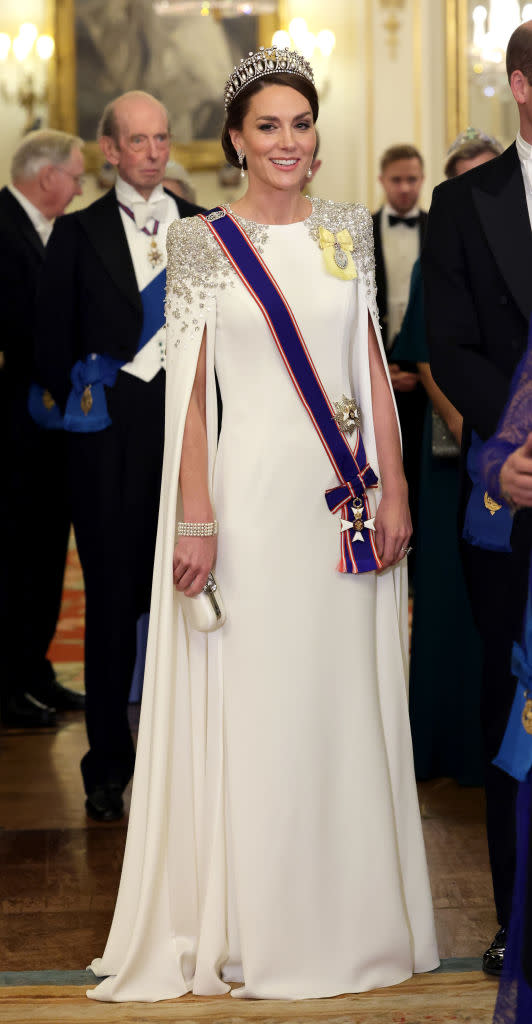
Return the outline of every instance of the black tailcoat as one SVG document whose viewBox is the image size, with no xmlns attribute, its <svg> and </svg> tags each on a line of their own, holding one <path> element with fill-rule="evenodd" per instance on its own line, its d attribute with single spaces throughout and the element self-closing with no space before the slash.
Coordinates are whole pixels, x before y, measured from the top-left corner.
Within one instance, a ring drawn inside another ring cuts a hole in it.
<svg viewBox="0 0 532 1024">
<path fill-rule="evenodd" d="M 485 440 L 495 430 L 506 401 L 511 376 L 526 345 L 532 305 L 532 235 L 521 168 L 515 144 L 497 158 L 438 186 L 434 191 L 422 257 L 428 338 L 431 352 L 431 368 L 437 384 L 464 417 L 462 518 L 469 487 L 464 465 L 472 428 Z M 511 646 L 520 635 L 527 583 L 527 561 L 518 555 L 486 551 L 464 543 L 464 564 L 474 615 L 483 640 L 485 662 L 481 712 L 485 742 L 488 837 L 497 914 L 501 925 L 506 926 L 510 911 L 515 854 L 514 837 L 514 810 L 515 786 L 512 779 L 491 765 L 504 731 L 515 688 L 510 672 Z"/>
<path fill-rule="evenodd" d="M 42 684 L 49 682 L 51 668 L 46 659 L 46 652 L 55 631 L 59 610 L 70 519 L 67 497 L 64 437 L 61 432 L 43 430 L 30 419 L 27 407 L 29 387 L 34 378 L 34 324 L 37 287 L 44 260 L 45 248 L 27 213 L 7 187 L 0 190 L 0 241 L 3 257 L 0 279 L 0 304 L 2 312 L 0 388 L 0 427 L 2 443 L 1 467 L 3 480 L 0 514 L 3 553 L 0 572 L 0 624 L 1 698 L 26 691 L 38 693 Z"/>
<path fill-rule="evenodd" d="M 148 383 L 121 371 L 113 388 L 106 391 L 112 426 L 92 434 L 68 434 L 70 480 L 74 528 L 84 575 L 86 597 L 85 678 L 87 728 L 90 750 L 81 763 L 86 791 L 111 780 L 125 786 L 133 770 L 134 754 L 127 714 L 128 699 L 136 653 L 136 621 L 149 607 L 157 522 L 164 433 L 164 370 Z M 114 189 L 85 209 L 66 216 L 57 223 L 47 249 L 38 301 L 37 362 L 39 379 L 63 408 L 70 389 L 70 372 L 74 363 L 95 351 L 129 362 L 135 355 L 143 321 L 142 302 Z M 194 215 L 201 209 L 177 198 L 180 217 Z"/>
</svg>

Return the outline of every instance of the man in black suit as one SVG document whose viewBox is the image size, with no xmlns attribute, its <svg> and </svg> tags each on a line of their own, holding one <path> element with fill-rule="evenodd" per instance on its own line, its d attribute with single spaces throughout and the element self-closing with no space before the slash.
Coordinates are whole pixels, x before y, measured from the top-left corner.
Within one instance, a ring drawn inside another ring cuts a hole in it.
<svg viewBox="0 0 532 1024">
<path fill-rule="evenodd" d="M 86 209 L 65 217 L 54 229 L 42 274 L 38 313 L 37 361 L 41 379 L 62 409 L 66 406 L 65 427 L 69 432 L 70 479 L 74 526 L 86 588 L 86 721 L 90 749 L 81 762 L 88 814 L 98 821 L 113 821 L 123 814 L 122 791 L 133 774 L 134 750 L 128 719 L 128 699 L 136 653 L 136 622 L 149 608 L 163 450 L 165 373 L 164 324 L 164 295 L 167 227 L 178 217 L 195 215 L 199 208 L 164 191 L 161 185 L 170 149 L 167 111 L 147 93 L 131 92 L 107 105 L 97 134 L 106 159 L 118 169 L 116 187 Z"/>
<path fill-rule="evenodd" d="M 428 216 L 418 205 L 424 178 L 423 160 L 418 150 L 410 144 L 398 144 L 387 149 L 381 157 L 379 179 L 386 197 L 385 204 L 373 216 L 377 297 L 384 346 L 389 357 L 389 368 L 400 420 L 403 442 L 403 461 L 409 489 L 409 499 L 415 536 L 419 491 L 419 478 L 423 421 L 426 405 L 426 396 L 414 364 L 399 363 L 393 359 L 393 345 L 401 326 L 408 300 L 412 268 L 420 254 Z M 408 569 L 413 570 L 412 558 Z"/>
<path fill-rule="evenodd" d="M 83 709 L 84 697 L 59 685 L 46 654 L 55 631 L 60 605 L 70 521 L 66 484 L 65 442 L 60 417 L 50 398 L 34 385 L 34 312 L 37 284 L 54 218 L 60 216 L 74 195 L 80 195 L 84 167 L 80 139 L 62 132 L 44 130 L 29 133 L 15 150 L 11 169 L 12 185 L 0 190 L 0 241 L 4 257 L 0 279 L 0 303 L 2 311 L 2 336 L 0 362 L 2 397 L 3 481 L 1 510 L 3 551 L 0 572 L 0 708 L 3 725 L 19 727 L 41 727 L 55 724 L 55 710 Z M 31 390 L 33 419 L 28 407 Z"/>
<path fill-rule="evenodd" d="M 463 445 L 464 467 L 463 510 L 472 488 L 465 470 L 465 458 L 471 443 L 472 430 L 483 440 L 493 434 L 504 406 L 512 373 L 525 348 L 532 305 L 532 22 L 527 22 L 515 31 L 508 44 L 507 67 L 511 89 L 519 108 L 520 130 L 516 141 L 501 156 L 459 177 L 444 182 L 434 190 L 422 260 L 426 294 L 427 329 L 431 351 L 431 368 L 436 382 L 464 418 Z M 527 560 L 516 553 L 463 542 L 464 565 L 474 615 L 483 641 L 484 661 L 481 715 L 485 742 L 486 769 L 487 829 L 496 910 L 500 929 L 484 957 L 484 969 L 489 973 L 501 973 L 511 901 L 515 860 L 514 807 L 516 783 L 491 763 L 501 742 L 516 687 L 510 671 L 511 646 L 521 633 L 528 569 Z M 496 523 L 503 510 L 486 517 Z M 515 518 L 513 533 L 519 532 L 519 513 Z"/>
</svg>

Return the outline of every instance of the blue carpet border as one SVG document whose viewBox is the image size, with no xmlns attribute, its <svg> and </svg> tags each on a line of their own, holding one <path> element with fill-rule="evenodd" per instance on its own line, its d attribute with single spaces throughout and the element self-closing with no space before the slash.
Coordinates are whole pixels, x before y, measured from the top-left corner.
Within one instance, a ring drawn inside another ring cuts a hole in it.
<svg viewBox="0 0 532 1024">
<path fill-rule="evenodd" d="M 74 986 L 95 985 L 99 980 L 91 970 L 76 971 L 48 970 L 41 971 L 14 971 L 0 972 L 0 987 L 15 986 Z M 445 959 L 441 961 L 440 967 L 430 973 L 453 973 L 480 972 L 482 968 L 482 959 L 467 957 Z"/>
</svg>

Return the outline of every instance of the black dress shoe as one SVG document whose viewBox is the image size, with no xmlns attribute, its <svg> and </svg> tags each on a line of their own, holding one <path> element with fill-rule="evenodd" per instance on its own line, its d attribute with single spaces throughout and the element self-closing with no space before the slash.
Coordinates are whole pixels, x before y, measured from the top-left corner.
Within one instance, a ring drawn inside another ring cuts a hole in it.
<svg viewBox="0 0 532 1024">
<path fill-rule="evenodd" d="M 94 820 L 102 822 L 110 822 L 118 820 L 123 817 L 124 809 L 121 786 L 119 784 L 107 783 L 96 787 L 87 794 L 85 805 L 87 815 Z"/>
<path fill-rule="evenodd" d="M 34 696 L 39 700 L 55 708 L 60 711 L 68 711 L 72 710 L 79 711 L 84 710 L 85 706 L 85 695 L 64 687 L 54 678 L 41 682 L 32 684 L 29 688 Z"/>
<path fill-rule="evenodd" d="M 507 933 L 505 928 L 500 928 L 489 947 L 483 955 L 482 965 L 484 973 L 494 976 L 500 976 L 503 968 L 505 950 L 506 946 Z"/>
<path fill-rule="evenodd" d="M 45 705 L 28 693 L 18 694 L 7 699 L 2 709 L 2 723 L 8 727 L 22 727 L 29 728 L 52 727 L 56 725 L 56 708 Z"/>
</svg>

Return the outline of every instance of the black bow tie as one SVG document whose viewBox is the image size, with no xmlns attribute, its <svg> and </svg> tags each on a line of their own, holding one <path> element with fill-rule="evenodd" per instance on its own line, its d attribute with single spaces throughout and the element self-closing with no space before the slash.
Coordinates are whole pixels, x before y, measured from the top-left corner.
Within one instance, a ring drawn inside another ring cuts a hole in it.
<svg viewBox="0 0 532 1024">
<path fill-rule="evenodd" d="M 388 214 L 388 222 L 390 227 L 394 227 L 398 224 L 404 224 L 409 227 L 414 228 L 412 227 L 418 226 L 420 220 L 419 215 L 411 217 L 402 217 L 394 215 Z"/>
</svg>

